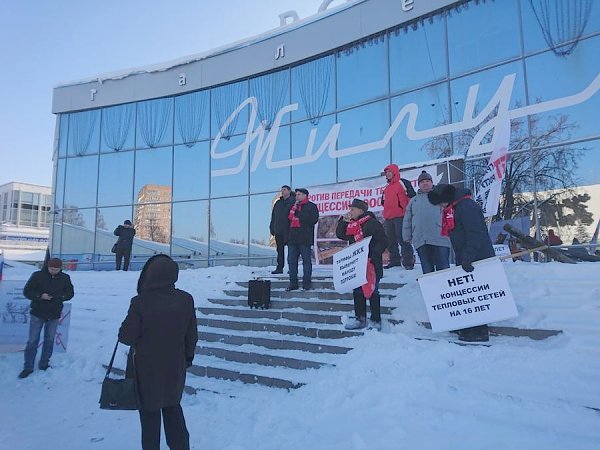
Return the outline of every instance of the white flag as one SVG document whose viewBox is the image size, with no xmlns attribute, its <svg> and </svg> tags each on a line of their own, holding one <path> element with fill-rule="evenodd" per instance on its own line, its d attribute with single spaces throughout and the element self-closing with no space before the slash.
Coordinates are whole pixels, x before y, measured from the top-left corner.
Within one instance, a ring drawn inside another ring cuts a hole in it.
<svg viewBox="0 0 600 450">
<path fill-rule="evenodd" d="M 505 175 L 508 156 L 508 150 L 510 139 L 510 119 L 506 118 L 505 120 L 498 119 L 499 127 L 495 132 L 496 143 L 485 172 L 479 184 L 475 199 L 482 209 L 485 217 L 492 217 L 497 213 L 500 199 L 502 181 Z"/>
</svg>

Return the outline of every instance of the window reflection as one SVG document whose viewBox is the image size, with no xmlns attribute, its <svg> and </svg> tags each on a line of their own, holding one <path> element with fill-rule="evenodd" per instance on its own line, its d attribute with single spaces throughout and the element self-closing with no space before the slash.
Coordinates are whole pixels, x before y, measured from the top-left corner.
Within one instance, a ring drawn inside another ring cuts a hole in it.
<svg viewBox="0 0 600 450">
<path fill-rule="evenodd" d="M 445 83 L 393 98 L 391 104 L 392 120 L 394 120 L 401 110 L 410 103 L 414 103 L 419 107 L 415 127 L 417 131 L 433 128 L 450 123 L 450 117 L 448 103 L 448 85 Z M 392 162 L 402 165 L 446 157 L 451 154 L 450 135 L 443 135 L 425 140 L 413 141 L 407 138 L 406 131 L 408 117 L 407 115 L 394 135 L 392 141 Z"/>
<path fill-rule="evenodd" d="M 146 101 L 137 103 L 137 129 L 136 142 L 137 148 L 155 148 L 167 145 L 172 144 L 173 140 L 173 98 L 165 98 Z"/>
<path fill-rule="evenodd" d="M 126 104 L 112 107 L 104 108 L 102 112 L 102 131 L 101 152 L 109 152 L 125 150 L 134 148 L 135 135 L 134 131 L 135 125 L 135 112 L 136 108 L 135 104 Z"/>
<path fill-rule="evenodd" d="M 69 120 L 68 145 L 68 156 L 82 156 L 97 153 L 99 149 L 100 123 L 100 109 L 70 114 Z"/>
<path fill-rule="evenodd" d="M 289 69 L 280 71 L 250 79 L 249 82 L 249 95 L 255 97 L 258 105 L 257 118 L 258 122 L 262 123 L 265 129 L 269 130 L 274 122 L 276 115 L 283 106 L 289 104 L 290 94 Z M 283 118 L 282 123 L 289 123 L 290 114 L 286 114 Z"/>
<path fill-rule="evenodd" d="M 56 170 L 55 174 L 54 193 L 54 210 L 62 209 L 63 205 L 64 193 L 64 186 L 66 163 L 66 159 L 58 159 L 55 164 Z"/>
<path fill-rule="evenodd" d="M 322 116 L 331 112 L 334 110 L 335 92 L 335 81 L 334 77 L 335 55 L 329 55 L 324 57 L 295 67 L 291 69 L 292 97 L 292 103 L 298 103 L 298 110 L 292 112 L 292 120 L 296 122 L 302 120 L 309 119 L 312 124 L 318 124 Z"/>
<path fill-rule="evenodd" d="M 233 195 L 248 194 L 249 168 L 252 162 L 243 160 L 243 150 L 237 155 L 225 158 L 211 158 L 211 197 L 217 197 Z M 216 154 L 221 154 L 231 150 L 237 147 L 241 148 L 246 138 L 245 134 L 244 136 L 236 136 L 229 139 L 230 140 L 221 139 L 216 148 L 212 148 Z M 232 169 L 240 165 L 244 166 L 239 173 L 232 175 L 214 176 L 212 173 L 217 170 Z M 214 146 L 214 140 L 212 145 Z"/>
<path fill-rule="evenodd" d="M 388 92 L 387 64 L 386 59 L 387 55 L 384 37 L 372 39 L 348 48 L 339 52 L 337 62 L 337 93 L 338 109 L 383 96 Z"/>
<path fill-rule="evenodd" d="M 98 190 L 98 205 L 102 206 L 109 205 L 120 205 L 131 204 L 133 196 L 132 194 L 133 188 L 132 177 L 133 179 L 134 152 L 122 152 L 120 153 L 101 155 L 100 160 Z"/>
<path fill-rule="evenodd" d="M 73 208 L 92 207 L 96 205 L 97 172 L 98 156 L 81 157 L 71 158 L 67 160 L 65 185 L 64 204 L 64 208 Z"/>
<path fill-rule="evenodd" d="M 68 132 L 69 114 L 64 113 L 59 115 L 59 157 L 67 157 Z"/>
<path fill-rule="evenodd" d="M 103 208 L 97 209 L 96 226 L 96 239 L 95 252 L 96 256 L 95 260 L 98 262 L 106 262 L 107 266 L 101 268 L 114 269 L 114 255 L 110 250 L 118 238 L 113 234 L 114 230 L 126 220 L 133 221 L 132 206 L 123 206 L 125 207 Z M 134 240 L 134 246 L 136 245 Z"/>
<path fill-rule="evenodd" d="M 246 220 L 235 220 L 236 217 L 244 218 L 248 217 L 248 197 L 243 197 L 220 199 L 211 201 L 211 212 L 210 216 L 209 229 L 211 252 L 211 257 L 217 261 L 222 260 L 217 264 L 241 264 L 240 258 L 247 258 L 248 254 L 248 224 Z"/>
<path fill-rule="evenodd" d="M 175 144 L 184 144 L 190 147 L 196 142 L 209 138 L 209 110 L 208 106 L 209 98 L 209 90 L 202 91 L 175 97 Z"/>
<path fill-rule="evenodd" d="M 173 203 L 173 221 L 172 256 L 176 258 L 199 259 L 208 259 L 208 242 L 209 238 L 208 231 L 208 201 L 194 201 L 194 202 Z"/>
<path fill-rule="evenodd" d="M 478 4 L 471 2 L 464 6 L 458 13 L 453 10 L 447 20 L 448 26 L 448 41 L 451 74 L 458 74 L 520 55 L 520 34 L 517 21 L 517 13 L 515 0 L 504 0 L 497 2 L 489 2 Z"/>
<path fill-rule="evenodd" d="M 389 128 L 388 100 L 349 110 L 338 114 L 338 120 L 341 125 L 339 141 L 339 148 L 344 149 L 382 139 Z M 374 176 L 378 175 L 386 165 L 390 163 L 390 149 L 388 144 L 384 148 L 376 150 L 338 158 L 338 181 L 342 181 Z"/>
<path fill-rule="evenodd" d="M 245 132 L 248 125 L 248 107 L 244 108 L 227 126 L 226 122 L 229 117 L 244 100 L 248 98 L 248 81 L 243 81 L 236 83 L 230 84 L 212 89 L 211 96 L 211 137 L 214 137 L 222 130 L 222 136 L 226 138 Z M 225 128 L 222 129 L 225 124 Z"/>
<path fill-rule="evenodd" d="M 51 245 L 50 251 L 51 253 L 51 257 L 56 257 L 60 258 L 61 247 L 62 227 L 62 213 L 56 213 L 54 219 L 55 221 L 52 226 L 52 230 Z"/>
<path fill-rule="evenodd" d="M 94 237 L 96 222 L 96 209 L 83 209 L 75 208 L 73 209 L 64 209 L 62 215 L 63 221 L 62 228 L 61 251 L 62 257 L 67 260 L 74 256 L 77 261 L 81 259 L 76 255 L 89 254 L 94 254 Z"/>
<path fill-rule="evenodd" d="M 329 149 L 327 148 L 316 162 L 296 165 L 292 167 L 292 182 L 294 186 L 313 186 L 322 184 L 333 183 L 336 181 L 336 160 L 329 157 L 328 153 Z M 297 158 L 306 155 L 307 148 L 310 138 L 310 134 L 313 128 L 317 129 L 312 153 L 316 153 L 335 123 L 335 117 L 331 115 L 322 118 L 316 127 L 309 121 L 307 121 L 292 125 L 292 157 Z"/>
<path fill-rule="evenodd" d="M 277 190 L 281 185 L 290 183 L 290 167 L 286 167 L 269 169 L 265 166 L 269 155 L 265 154 L 258 165 L 255 171 L 250 173 L 250 189 L 251 193 L 267 192 Z M 273 154 L 273 162 L 282 161 L 286 161 L 290 159 L 290 125 L 279 128 L 275 148 Z M 253 161 L 255 155 L 258 147 L 254 144 L 250 153 L 250 161 Z"/>
<path fill-rule="evenodd" d="M 392 93 L 420 86 L 432 82 L 445 79 L 447 75 L 447 65 L 444 16 L 439 15 L 426 21 L 419 23 L 414 27 L 410 26 L 403 27 L 390 34 L 390 61 L 391 85 Z"/>
<path fill-rule="evenodd" d="M 256 195 L 250 197 L 250 257 L 264 258 L 262 264 L 269 265 L 274 263 L 273 258 L 277 257 L 274 238 L 271 236 L 269 228 L 271 213 L 274 204 L 279 198 L 279 193 L 271 193 L 273 194 Z"/>
<path fill-rule="evenodd" d="M 136 237 L 143 240 L 169 245 L 171 236 L 171 219 L 172 203 L 142 203 L 135 206 L 133 224 L 136 231 Z M 142 195 L 149 197 L 159 197 L 165 200 L 170 199 L 170 188 L 165 186 L 146 186 L 142 191 Z"/>
<path fill-rule="evenodd" d="M 171 186 L 172 182 L 172 147 L 156 149 L 140 151 L 136 152 L 135 161 L 135 185 L 134 192 L 135 198 L 137 203 L 159 201 L 167 201 L 155 199 L 147 195 L 145 190 L 147 186 L 161 186 L 165 188 L 161 192 L 161 196 L 165 194 L 167 187 L 169 194 L 169 202 L 172 196 Z"/>
<path fill-rule="evenodd" d="M 208 141 L 194 144 L 191 148 L 185 145 L 176 146 L 174 150 L 174 167 L 173 190 L 173 201 L 191 200 L 204 198 L 208 198 L 209 191 L 210 175 L 209 165 L 210 163 L 210 146 Z"/>
</svg>

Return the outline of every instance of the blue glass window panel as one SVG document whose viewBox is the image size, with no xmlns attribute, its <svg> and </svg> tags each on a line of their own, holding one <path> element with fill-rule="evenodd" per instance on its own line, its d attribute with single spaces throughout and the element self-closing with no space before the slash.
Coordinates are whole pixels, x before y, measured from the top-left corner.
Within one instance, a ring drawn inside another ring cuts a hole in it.
<svg viewBox="0 0 600 450">
<path fill-rule="evenodd" d="M 64 195 L 65 179 L 66 159 L 58 159 L 56 163 L 55 187 L 54 202 L 54 210 L 62 209 L 63 205 Z"/>
<path fill-rule="evenodd" d="M 552 100 L 559 99 L 579 93 L 591 84 L 600 72 L 600 35 L 579 43 L 573 54 L 563 57 L 557 56 L 551 51 L 526 59 L 529 93 L 529 100 L 531 104 Z M 596 136 L 600 135 L 600 126 L 598 120 L 598 111 L 600 111 L 600 96 L 597 92 L 594 96 L 582 103 L 562 109 L 556 109 L 552 111 L 534 116 L 532 123 L 534 136 L 542 137 L 550 131 L 555 129 L 548 142 L 541 141 L 533 145 L 545 145 L 549 143 L 584 137 Z M 557 121 L 562 118 L 566 119 L 566 123 L 557 127 Z"/>
<path fill-rule="evenodd" d="M 117 151 L 134 149 L 135 145 L 136 104 L 126 104 L 102 109 L 102 135 L 100 152 L 107 153 Z"/>
<path fill-rule="evenodd" d="M 548 19 L 551 26 L 548 31 L 555 42 L 560 42 L 558 23 L 563 31 L 567 30 L 566 36 L 571 37 L 577 35 L 573 32 L 580 30 L 578 26 L 572 29 L 569 24 L 580 24 L 580 20 L 575 20 L 575 14 L 568 18 L 566 16 L 567 11 L 564 7 L 563 3 L 570 3 L 570 12 L 579 11 L 584 11 L 578 7 L 585 5 L 587 1 L 581 2 L 577 0 L 556 1 L 548 2 L 544 0 L 533 0 L 536 10 L 542 12 L 540 19 L 545 23 L 544 17 Z M 549 46 L 545 39 L 543 30 L 534 13 L 530 0 L 521 0 L 521 9 L 525 50 L 526 54 L 537 51 L 549 48 Z M 588 36 L 599 31 L 600 31 L 600 6 L 596 0 L 590 0 L 591 10 L 582 37 Z M 537 8 L 542 5 L 544 9 Z"/>
<path fill-rule="evenodd" d="M 173 231 L 171 255 L 175 258 L 185 258 L 204 259 L 208 258 L 208 211 L 209 201 L 193 201 L 193 202 L 173 203 Z"/>
<path fill-rule="evenodd" d="M 410 103 L 415 103 L 418 107 L 418 113 L 415 126 L 416 131 L 423 131 L 450 123 L 450 119 L 448 103 L 448 86 L 446 82 L 434 86 L 416 91 L 393 98 L 391 104 L 392 122 L 403 108 Z M 451 137 L 448 134 L 427 139 L 415 141 L 408 139 L 406 129 L 409 116 L 405 116 L 392 139 L 392 161 L 397 164 L 404 165 L 440 158 L 449 155 Z M 442 144 L 447 142 L 447 146 Z"/>
<path fill-rule="evenodd" d="M 185 144 L 190 146 L 196 142 L 208 139 L 210 130 L 209 121 L 210 112 L 209 108 L 210 90 L 202 91 L 175 97 L 175 144 Z"/>
<path fill-rule="evenodd" d="M 61 251 L 62 255 L 71 255 L 90 254 L 94 252 L 95 231 L 96 217 L 96 211 L 93 207 L 92 209 L 65 209 L 63 212 L 63 220 L 61 246 Z"/>
<path fill-rule="evenodd" d="M 111 252 L 112 245 L 116 242 L 117 237 L 113 235 L 114 230 L 126 220 L 133 221 L 132 208 L 130 205 L 121 207 L 101 208 L 97 209 L 96 224 L 96 239 L 95 252 L 97 260 L 106 260 L 110 261 L 110 268 L 112 269 L 114 265 L 114 256 Z"/>
<path fill-rule="evenodd" d="M 211 200 L 209 230 L 210 235 L 211 255 L 226 258 L 233 258 L 241 256 L 247 256 L 248 252 L 248 196 L 242 196 L 215 200 Z"/>
<path fill-rule="evenodd" d="M 298 109 L 291 113 L 292 120 L 296 122 L 308 119 L 313 121 L 313 123 L 318 123 L 320 117 L 334 111 L 335 105 L 335 55 L 329 55 L 324 57 L 295 67 L 291 69 L 292 97 L 292 103 L 298 103 Z"/>
<path fill-rule="evenodd" d="M 290 74 L 288 69 L 257 77 L 249 80 L 249 96 L 253 96 L 257 99 L 258 111 L 257 123 L 262 123 L 268 129 L 273 125 L 276 115 L 282 108 L 290 103 Z M 285 114 L 282 118 L 281 124 L 287 124 L 290 120 L 290 114 Z"/>
<path fill-rule="evenodd" d="M 317 160 L 311 163 L 299 164 L 292 166 L 292 182 L 295 187 L 308 186 L 314 186 L 336 182 L 336 160 L 330 157 L 327 148 Z M 315 154 L 335 123 L 335 117 L 331 115 L 322 118 L 316 127 L 310 121 L 306 121 L 292 125 L 292 158 L 298 158 L 305 155 L 311 131 L 314 127 L 317 130 L 314 147 L 311 153 Z"/>
<path fill-rule="evenodd" d="M 66 169 L 64 205 L 65 209 L 70 208 L 75 208 L 92 207 L 96 205 L 97 178 L 98 162 L 98 156 L 88 156 L 82 157 L 68 158 Z"/>
<path fill-rule="evenodd" d="M 176 146 L 174 150 L 174 167 L 173 190 L 173 201 L 194 200 L 204 198 L 208 198 L 209 194 L 210 176 L 210 146 L 209 142 L 201 142 L 189 147 L 185 145 Z"/>
<path fill-rule="evenodd" d="M 101 114 L 99 109 L 70 114 L 69 123 L 68 156 L 82 156 L 86 155 L 97 154 L 99 150 L 100 126 L 100 118 Z"/>
<path fill-rule="evenodd" d="M 100 156 L 100 160 L 98 188 L 98 206 L 114 206 L 131 204 L 133 199 L 134 152 L 130 151 L 110 154 L 104 154 Z"/>
<path fill-rule="evenodd" d="M 505 77 L 514 74 L 515 78 L 510 100 L 510 110 L 521 107 L 526 106 L 526 100 L 522 64 L 515 62 L 451 81 L 451 105 L 454 123 L 462 121 L 468 96 L 468 91 L 471 86 L 479 84 L 479 89 L 475 105 L 475 115 L 486 107 L 496 93 Z M 528 147 L 527 132 L 527 119 L 512 120 L 511 135 L 511 152 Z M 477 131 L 476 129 L 466 129 L 453 133 L 454 147 L 454 154 L 465 155 L 468 150 Z M 488 133 L 482 142 L 489 143 L 493 133 Z"/>
<path fill-rule="evenodd" d="M 391 34 L 389 43 L 391 88 L 392 92 L 402 91 L 447 78 L 446 37 L 444 15 L 439 15 L 418 25 L 417 28 L 407 27 Z"/>
<path fill-rule="evenodd" d="M 172 144 L 173 140 L 173 98 L 162 98 L 137 103 L 137 125 L 136 144 L 137 148 L 155 148 Z"/>
<path fill-rule="evenodd" d="M 278 168 L 267 168 L 268 150 L 266 150 L 255 171 L 250 171 L 250 189 L 251 193 L 269 192 L 278 190 L 284 184 L 290 185 L 290 166 Z M 290 157 L 290 126 L 284 126 L 279 128 L 276 142 L 273 154 L 273 162 L 289 161 Z M 257 151 L 256 141 L 251 148 L 250 157 L 250 162 L 252 163 Z"/>
<path fill-rule="evenodd" d="M 68 136 L 69 115 L 64 113 L 59 115 L 59 150 L 58 157 L 67 157 Z"/>
<path fill-rule="evenodd" d="M 172 201 L 172 147 L 165 147 L 165 148 L 145 150 L 136 152 L 135 161 L 135 183 L 134 194 L 136 203 L 167 202 Z M 155 190 L 159 189 L 160 193 L 156 196 L 148 193 L 148 189 Z"/>
<path fill-rule="evenodd" d="M 249 167 L 251 163 L 249 153 L 245 162 L 243 162 L 245 152 L 242 148 L 239 152 L 226 158 L 211 158 L 211 197 L 218 197 L 244 194 L 248 194 L 249 171 Z M 221 138 L 215 150 L 217 154 L 225 153 L 237 147 L 243 146 L 247 136 L 235 136 L 227 140 Z M 226 170 L 228 169 L 235 170 L 236 173 L 229 175 L 215 175 L 214 172 L 220 170 Z M 240 164 L 243 164 L 239 172 L 237 168 Z M 214 140 L 212 145 L 214 146 Z"/>
<path fill-rule="evenodd" d="M 338 121 L 341 125 L 338 150 L 344 149 L 381 140 L 389 129 L 389 102 L 385 100 L 343 112 L 338 114 Z M 390 148 L 389 143 L 382 148 L 349 156 L 338 157 L 338 181 L 343 181 L 379 175 L 385 166 L 390 163 Z"/>
<path fill-rule="evenodd" d="M 388 77 L 386 44 L 378 39 L 371 43 L 366 43 L 357 48 L 353 47 L 347 51 L 344 50 L 338 53 L 337 64 L 337 99 L 338 109 L 361 103 L 366 101 L 384 96 L 388 93 Z"/>
<path fill-rule="evenodd" d="M 279 198 L 279 193 L 274 194 L 267 194 L 250 196 L 250 252 L 251 256 L 260 257 L 270 257 L 272 258 L 277 256 L 274 238 L 271 236 L 269 228 L 272 209 L 275 201 Z"/>
<path fill-rule="evenodd" d="M 57 213 L 54 218 L 54 222 L 52 226 L 52 235 L 50 253 L 51 251 L 51 257 L 60 257 L 61 248 L 62 226 L 62 213 Z"/>
<path fill-rule="evenodd" d="M 460 74 L 476 68 L 482 67 L 520 55 L 520 33 L 518 25 L 518 17 L 515 0 L 504 0 L 477 4 L 472 2 L 459 12 L 452 11 L 447 20 L 448 28 L 450 67 L 451 74 Z"/>
<path fill-rule="evenodd" d="M 575 170 L 575 180 L 577 185 L 582 186 L 594 186 L 595 190 L 595 206 L 600 199 L 600 171 L 597 169 L 600 168 L 600 141 L 597 140 L 571 146 L 577 148 L 585 148 L 585 150 L 578 153 L 578 157 L 577 166 Z M 594 213 L 596 223 L 600 218 L 600 209 L 596 206 L 589 209 Z"/>
<path fill-rule="evenodd" d="M 211 137 L 214 138 L 225 124 L 226 121 L 241 103 L 248 98 L 248 81 L 242 81 L 211 89 Z M 245 133 L 248 127 L 249 115 L 250 107 L 246 106 L 224 130 L 223 137 L 229 137 L 238 134 Z M 256 127 L 258 120 L 254 126 Z"/>
</svg>

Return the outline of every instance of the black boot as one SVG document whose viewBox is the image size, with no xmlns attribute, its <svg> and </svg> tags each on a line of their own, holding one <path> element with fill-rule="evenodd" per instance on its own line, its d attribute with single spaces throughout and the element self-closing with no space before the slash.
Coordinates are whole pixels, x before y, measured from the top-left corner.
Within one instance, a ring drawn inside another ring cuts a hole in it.
<svg viewBox="0 0 600 450">
<path fill-rule="evenodd" d="M 480 326 L 472 327 L 460 330 L 458 340 L 466 342 L 489 342 L 489 330 L 487 325 Z"/>
<path fill-rule="evenodd" d="M 21 373 L 18 376 L 19 379 L 22 379 L 26 378 L 33 373 L 33 370 L 29 369 L 23 369 Z"/>
</svg>

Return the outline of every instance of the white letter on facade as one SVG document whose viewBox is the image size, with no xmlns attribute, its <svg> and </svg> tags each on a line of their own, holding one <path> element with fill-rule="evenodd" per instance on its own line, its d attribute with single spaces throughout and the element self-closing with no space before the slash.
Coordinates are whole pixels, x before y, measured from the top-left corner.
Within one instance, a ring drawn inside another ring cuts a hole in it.
<svg viewBox="0 0 600 450">
<path fill-rule="evenodd" d="M 180 75 L 179 73 L 179 82 L 178 80 L 179 86 L 182 86 L 186 85 L 186 75 L 185 73 L 181 73 Z"/>
<path fill-rule="evenodd" d="M 91 101 L 95 101 L 95 96 L 97 92 L 97 90 L 95 89 L 91 89 L 90 93 L 91 95 L 90 94 L 90 99 Z"/>
<path fill-rule="evenodd" d="M 300 20 L 299 16 L 297 12 L 293 10 L 291 10 L 283 13 L 279 15 L 280 21 L 280 26 L 284 26 L 288 25 L 287 19 L 292 19 L 291 24 Z"/>
<path fill-rule="evenodd" d="M 403 11 L 407 12 L 413 9 L 414 7 L 414 0 L 402 0 L 402 7 Z"/>
<path fill-rule="evenodd" d="M 275 56 L 275 60 L 278 60 L 285 57 L 285 48 L 284 44 L 280 44 L 276 49 Z"/>
</svg>

